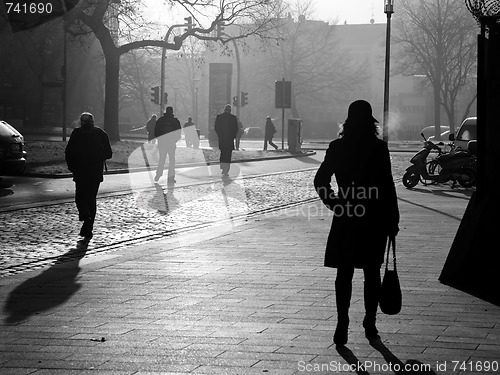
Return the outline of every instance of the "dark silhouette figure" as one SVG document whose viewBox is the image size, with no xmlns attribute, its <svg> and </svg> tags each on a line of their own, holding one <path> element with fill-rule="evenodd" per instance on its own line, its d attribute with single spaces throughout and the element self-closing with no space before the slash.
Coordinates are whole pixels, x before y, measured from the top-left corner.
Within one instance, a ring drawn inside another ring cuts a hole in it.
<svg viewBox="0 0 500 375">
<path fill-rule="evenodd" d="M 112 158 L 112 151 L 108 136 L 106 132 L 100 128 L 94 125 L 94 118 L 91 113 L 83 112 L 80 118 L 80 127 L 74 129 L 71 135 L 65 150 L 65 156 L 68 168 L 73 174 L 73 179 L 75 182 L 75 200 L 79 215 L 79 220 L 84 222 L 79 234 L 89 241 L 93 236 L 93 227 L 96 215 L 97 208 L 96 199 L 100 184 L 103 180 L 103 170 L 105 167 L 105 160 Z"/>
<path fill-rule="evenodd" d="M 381 280 L 380 275 L 380 268 L 384 260 L 385 248 L 388 236 L 394 236 L 398 233 L 399 213 L 396 192 L 392 176 L 390 157 L 387 143 L 377 138 L 378 128 L 369 103 L 359 99 L 349 106 L 348 116 L 337 139 L 331 142 L 323 162 L 319 168 L 314 180 L 315 189 L 325 205 L 333 212 L 332 224 L 327 243 L 324 264 L 327 267 L 337 268 L 335 287 L 338 319 L 333 341 L 338 345 L 344 345 L 348 340 L 349 311 L 352 288 L 352 279 L 355 268 L 364 270 L 364 295 L 365 315 L 363 323 L 366 337 L 370 340 L 378 338 L 378 331 L 375 324 Z M 335 174 L 338 190 L 336 194 L 329 183 Z"/>
<path fill-rule="evenodd" d="M 236 116 L 230 113 L 232 108 L 229 104 L 224 107 L 224 112 L 216 117 L 214 129 L 218 137 L 220 153 L 220 165 L 222 176 L 228 176 L 232 156 L 232 152 L 234 149 L 234 143 L 238 130 L 238 121 Z"/>
<path fill-rule="evenodd" d="M 268 143 L 277 151 L 278 147 L 272 140 L 274 136 L 275 133 L 277 132 L 275 127 L 270 117 L 268 116 L 266 120 L 265 129 L 265 131 L 264 150 L 267 150 Z"/>
<path fill-rule="evenodd" d="M 167 107 L 163 116 L 157 120 L 155 128 L 155 136 L 158 140 L 159 159 L 156 174 L 154 181 L 158 182 L 162 175 L 167 156 L 167 154 L 169 159 L 168 174 L 168 183 L 175 183 L 175 159 L 176 143 L 181 137 L 181 126 L 179 120 L 174 115 L 172 107 Z"/>
<path fill-rule="evenodd" d="M 191 117 L 189 117 L 187 122 L 183 125 L 183 129 L 185 137 L 186 147 L 193 147 L 194 149 L 198 149 L 199 147 L 199 139 L 197 131 L 196 126 L 193 122 Z"/>
<path fill-rule="evenodd" d="M 154 143 L 155 137 L 155 127 L 157 119 L 157 117 L 156 115 L 152 115 L 150 119 L 148 121 L 146 125 L 146 129 L 148 134 L 148 143 Z"/>
<path fill-rule="evenodd" d="M 240 142 L 242 137 L 244 133 L 244 130 L 242 122 L 239 119 L 238 121 L 238 131 L 236 137 L 235 146 L 236 144 L 236 150 L 239 150 L 240 148 Z"/>
</svg>

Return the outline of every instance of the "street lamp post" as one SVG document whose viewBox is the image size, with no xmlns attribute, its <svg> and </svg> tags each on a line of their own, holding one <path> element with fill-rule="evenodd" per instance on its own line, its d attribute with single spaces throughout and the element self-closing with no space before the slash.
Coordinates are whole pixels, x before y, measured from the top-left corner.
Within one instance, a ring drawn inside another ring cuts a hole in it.
<svg viewBox="0 0 500 375">
<path fill-rule="evenodd" d="M 386 41 L 385 71 L 384 90 L 384 103 L 383 126 L 383 140 L 388 142 L 388 131 L 389 109 L 389 86 L 390 64 L 390 44 L 391 22 L 391 17 L 394 12 L 393 8 L 394 6 L 394 0 L 385 0 L 384 12 L 387 16 Z"/>
<path fill-rule="evenodd" d="M 195 93 L 194 98 L 194 120 L 198 127 L 198 99 L 199 87 L 201 80 L 202 79 L 196 78 L 194 79 L 193 80 L 193 84 Z"/>
</svg>

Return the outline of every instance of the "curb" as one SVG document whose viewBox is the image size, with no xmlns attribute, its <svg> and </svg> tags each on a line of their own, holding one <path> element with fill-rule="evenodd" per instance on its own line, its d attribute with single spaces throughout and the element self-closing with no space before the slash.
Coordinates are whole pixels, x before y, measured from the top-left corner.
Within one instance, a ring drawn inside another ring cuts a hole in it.
<svg viewBox="0 0 500 375">
<path fill-rule="evenodd" d="M 284 159 L 291 158 L 311 156 L 316 155 L 316 151 L 312 150 L 308 150 L 292 154 L 269 157 L 255 158 L 247 159 L 243 159 L 232 161 L 232 163 L 238 163 L 249 162 Z M 151 170 L 151 167 L 138 167 L 140 168 L 122 169 L 116 169 L 105 171 L 103 175 L 123 174 L 141 172 Z M 49 174 L 31 173 L 24 173 L 23 176 L 28 177 L 48 178 L 52 179 L 67 178 L 73 177 L 72 173 Z M 204 163 L 191 163 L 177 164 L 175 168 L 185 168 L 201 166 L 216 165 L 221 164 L 216 161 L 209 161 Z"/>
</svg>

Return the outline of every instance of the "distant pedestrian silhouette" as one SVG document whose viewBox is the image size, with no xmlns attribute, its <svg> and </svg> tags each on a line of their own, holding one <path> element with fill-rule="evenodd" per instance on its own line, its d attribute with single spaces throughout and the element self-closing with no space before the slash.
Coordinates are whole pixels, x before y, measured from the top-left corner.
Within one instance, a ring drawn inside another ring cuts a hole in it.
<svg viewBox="0 0 500 375">
<path fill-rule="evenodd" d="M 155 127 L 157 119 L 157 115 L 153 114 L 146 124 L 146 129 L 148 133 L 148 143 L 154 143 L 155 135 Z"/>
<path fill-rule="evenodd" d="M 199 147 L 199 139 L 197 131 L 196 126 L 193 122 L 191 117 L 189 117 L 187 122 L 183 125 L 183 131 L 184 131 L 186 147 L 193 147 L 194 149 L 198 149 Z"/>
<path fill-rule="evenodd" d="M 363 322 L 366 337 L 370 340 L 378 338 L 378 331 L 375 324 L 378 305 L 378 297 L 381 283 L 380 268 L 384 260 L 385 247 L 388 236 L 394 236 L 398 233 L 399 213 L 396 192 L 392 176 L 390 157 L 387 143 L 377 138 L 378 128 L 369 103 L 360 99 L 349 106 L 348 115 L 339 138 L 331 142 L 325 157 L 314 178 L 315 189 L 325 205 L 334 212 L 323 264 L 327 267 L 337 268 L 335 287 L 338 319 L 333 341 L 338 345 L 343 345 L 348 341 L 349 310 L 352 291 L 352 279 L 355 268 L 364 270 L 364 294 L 365 316 Z M 339 188 L 336 194 L 329 183 L 334 174 Z"/>
<path fill-rule="evenodd" d="M 267 149 L 268 142 L 276 151 L 278 147 L 272 140 L 274 136 L 275 133 L 277 132 L 275 127 L 271 119 L 272 118 L 268 116 L 266 120 L 265 129 L 265 131 L 264 150 L 268 150 Z"/>
<path fill-rule="evenodd" d="M 157 120 L 155 128 L 155 136 L 158 140 L 159 160 L 154 181 L 158 182 L 162 175 L 167 156 L 168 154 L 169 162 L 167 183 L 175 183 L 175 161 L 176 143 L 181 137 L 181 126 L 179 120 L 174 115 L 172 107 L 167 107 L 163 116 Z"/>
<path fill-rule="evenodd" d="M 240 142 L 242 137 L 244 133 L 244 130 L 242 122 L 238 119 L 238 131 L 236 136 L 235 145 L 236 150 L 239 150 L 240 148 Z"/>
<path fill-rule="evenodd" d="M 232 157 L 232 152 L 234 149 L 234 143 L 238 130 L 238 121 L 236 116 L 231 113 L 232 108 L 229 104 L 224 107 L 224 112 L 216 117 L 214 129 L 218 137 L 220 153 L 220 167 L 223 176 L 228 176 L 228 174 Z"/>
<path fill-rule="evenodd" d="M 75 200 L 79 215 L 79 220 L 84 222 L 80 231 L 80 236 L 84 237 L 87 241 L 93 237 L 93 227 L 97 211 L 96 198 L 100 184 L 103 180 L 103 170 L 105 166 L 105 160 L 112 158 L 112 151 L 108 136 L 106 132 L 98 127 L 94 126 L 94 118 L 91 113 L 85 112 L 80 117 L 80 127 L 74 129 L 71 135 L 65 150 L 65 156 L 68 168 L 72 172 L 76 190 L 75 195 Z"/>
</svg>

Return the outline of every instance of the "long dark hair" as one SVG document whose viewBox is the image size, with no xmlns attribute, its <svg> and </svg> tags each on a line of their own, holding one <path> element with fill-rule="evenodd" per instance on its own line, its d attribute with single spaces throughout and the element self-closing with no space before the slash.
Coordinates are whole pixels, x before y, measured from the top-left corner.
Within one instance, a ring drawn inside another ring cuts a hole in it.
<svg viewBox="0 0 500 375">
<path fill-rule="evenodd" d="M 348 118 L 341 126 L 341 128 L 338 134 L 340 138 L 348 137 L 346 138 L 357 137 L 370 137 L 372 136 L 377 137 L 380 133 L 380 129 L 376 122 L 370 119 L 362 121 L 353 121 Z"/>
</svg>

